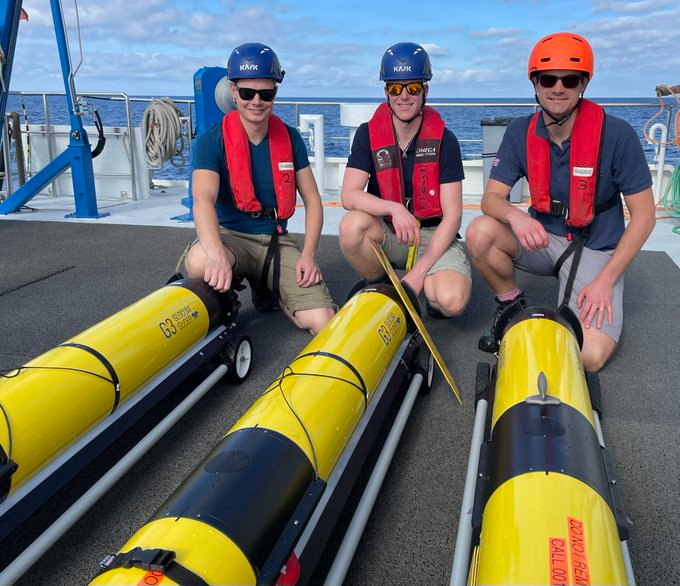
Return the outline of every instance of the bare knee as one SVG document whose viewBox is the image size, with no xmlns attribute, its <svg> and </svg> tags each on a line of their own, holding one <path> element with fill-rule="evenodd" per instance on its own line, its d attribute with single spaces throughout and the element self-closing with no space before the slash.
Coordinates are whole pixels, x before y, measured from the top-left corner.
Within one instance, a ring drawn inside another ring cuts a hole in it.
<svg viewBox="0 0 680 586">
<path fill-rule="evenodd" d="M 424 291 L 427 298 L 431 304 L 447 317 L 454 317 L 462 314 L 470 298 L 471 284 L 470 278 L 462 273 L 450 270 L 438 271 L 426 278 L 424 284 Z"/>
<path fill-rule="evenodd" d="M 321 331 L 332 318 L 335 314 L 335 308 L 318 308 L 316 309 L 305 310 L 295 312 L 294 317 L 294 321 L 299 328 L 310 331 L 314 335 Z"/>
<path fill-rule="evenodd" d="M 604 367 L 612 355 L 616 347 L 616 343 L 608 337 L 609 342 L 599 343 L 585 343 L 584 344 L 581 354 L 584 370 L 587 372 L 598 372 Z"/>
<path fill-rule="evenodd" d="M 498 233 L 498 228 L 502 224 L 495 219 L 484 215 L 475 218 L 471 221 L 466 231 L 465 237 L 468 250 L 471 256 L 476 257 L 482 255 L 494 245 L 495 241 L 495 237 Z"/>
<path fill-rule="evenodd" d="M 465 309 L 469 299 L 469 295 L 465 291 L 454 289 L 448 289 L 443 291 L 438 291 L 435 302 L 439 307 L 441 312 L 448 317 L 454 317 L 462 314 Z"/>
<path fill-rule="evenodd" d="M 366 237 L 368 231 L 375 221 L 373 217 L 364 212 L 352 210 L 347 212 L 342 219 L 339 226 L 339 238 L 342 245 L 347 247 L 358 246 Z"/>
<path fill-rule="evenodd" d="M 189 249 L 184 260 L 184 268 L 187 276 L 193 278 L 202 278 L 205 272 L 206 260 L 206 256 L 198 242 Z"/>
</svg>

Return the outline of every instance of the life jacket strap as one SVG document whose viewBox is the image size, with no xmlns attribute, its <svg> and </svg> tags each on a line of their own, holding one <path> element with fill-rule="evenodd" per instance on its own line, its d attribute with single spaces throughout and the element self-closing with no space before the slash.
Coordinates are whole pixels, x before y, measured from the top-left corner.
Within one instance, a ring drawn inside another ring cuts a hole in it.
<svg viewBox="0 0 680 586">
<path fill-rule="evenodd" d="M 280 258 L 279 235 L 280 226 L 279 225 L 272 235 L 266 253 L 262 271 L 259 281 L 254 287 L 251 281 L 253 303 L 258 310 L 266 312 L 272 312 L 279 309 L 280 291 L 280 281 L 281 263 Z M 273 267 L 272 289 L 270 293 L 268 286 L 268 278 L 270 267 Z"/>
<path fill-rule="evenodd" d="M 560 307 L 564 307 L 568 305 L 572 292 L 576 274 L 585 245 L 590 235 L 590 225 L 580 229 L 569 228 L 569 232 L 567 238 L 570 242 L 569 245 L 558 259 L 554 268 L 554 274 L 559 279 L 559 273 L 564 263 L 573 253 L 574 257 L 569 273 L 562 302 Z M 605 202 L 595 207 L 594 215 L 601 213 L 619 204 L 620 204 L 620 197 L 616 195 Z M 568 215 L 568 208 L 565 207 Z"/>
<path fill-rule="evenodd" d="M 559 279 L 559 273 L 565 261 L 573 254 L 574 258 L 572 262 L 560 308 L 568 306 L 573 289 L 573 286 L 584 247 L 589 236 L 590 237 L 589 226 L 573 237 L 568 239 L 571 241 L 569 245 L 558 259 L 554 268 L 554 274 Z M 570 232 L 569 236 L 572 236 Z"/>
<path fill-rule="evenodd" d="M 552 215 L 567 218 L 569 217 L 569 207 L 560 201 L 556 200 L 550 200 L 550 209 L 549 214 Z M 620 197 L 616 195 L 605 202 L 595 206 L 594 216 L 614 207 L 619 203 Z"/>
</svg>

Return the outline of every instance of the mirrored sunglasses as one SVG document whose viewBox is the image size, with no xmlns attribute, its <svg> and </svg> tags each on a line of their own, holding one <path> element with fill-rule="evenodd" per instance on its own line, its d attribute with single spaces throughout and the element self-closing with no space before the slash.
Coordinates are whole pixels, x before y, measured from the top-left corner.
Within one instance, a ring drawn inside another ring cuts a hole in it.
<svg viewBox="0 0 680 586">
<path fill-rule="evenodd" d="M 386 83 L 386 89 L 389 95 L 394 96 L 398 96 L 402 94 L 404 87 L 408 93 L 413 96 L 419 95 L 422 91 L 424 86 L 423 82 L 411 82 L 406 84 L 394 82 Z"/>
<path fill-rule="evenodd" d="M 541 74 L 539 77 L 539 83 L 544 88 L 553 88 L 559 79 L 562 83 L 563 87 L 567 89 L 575 89 L 579 84 L 582 78 L 582 76 L 578 74 L 571 74 L 563 76 L 558 76 L 551 74 Z"/>
<path fill-rule="evenodd" d="M 250 101 L 254 99 L 256 95 L 259 95 L 260 99 L 265 102 L 269 102 L 273 101 L 275 97 L 277 92 L 278 86 L 272 88 L 256 90 L 256 89 L 240 87 L 236 86 L 239 96 L 242 100 L 246 101 Z"/>
</svg>

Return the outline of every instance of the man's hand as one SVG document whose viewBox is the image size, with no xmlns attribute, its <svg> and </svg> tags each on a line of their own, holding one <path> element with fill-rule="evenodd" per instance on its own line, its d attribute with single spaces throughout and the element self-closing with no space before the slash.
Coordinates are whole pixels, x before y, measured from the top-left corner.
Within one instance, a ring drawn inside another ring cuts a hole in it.
<svg viewBox="0 0 680 586">
<path fill-rule="evenodd" d="M 421 243 L 421 235 L 419 225 L 416 219 L 406 208 L 403 204 L 395 203 L 392 210 L 390 210 L 392 218 L 392 223 L 397 241 L 401 244 L 405 244 L 412 245 L 415 241 L 419 246 Z"/>
<path fill-rule="evenodd" d="M 534 219 L 527 213 L 517 209 L 514 213 L 508 215 L 508 221 L 513 231 L 519 240 L 521 246 L 526 250 L 533 251 L 548 247 L 549 242 L 547 232 L 543 226 L 539 221 Z"/>
<path fill-rule="evenodd" d="M 414 269 L 410 271 L 402 278 L 402 282 L 408 283 L 417 296 L 422 290 L 424 285 L 424 281 L 427 274 L 418 269 L 418 267 L 414 267 Z"/>
<path fill-rule="evenodd" d="M 319 283 L 322 279 L 321 272 L 316 262 L 314 257 L 302 255 L 298 261 L 296 267 L 296 281 L 298 285 L 303 288 L 306 288 Z"/>
<path fill-rule="evenodd" d="M 613 323 L 612 294 L 613 287 L 599 277 L 581 289 L 577 298 L 577 306 L 581 311 L 579 319 L 585 328 L 590 328 L 594 319 L 597 328 L 600 330 L 604 322 L 605 312 L 607 313 L 607 323 Z"/>
<path fill-rule="evenodd" d="M 204 275 L 204 281 L 219 292 L 225 292 L 231 287 L 232 277 L 232 268 L 227 258 L 226 251 L 222 248 L 221 253 L 213 254 L 208 255 Z"/>
</svg>

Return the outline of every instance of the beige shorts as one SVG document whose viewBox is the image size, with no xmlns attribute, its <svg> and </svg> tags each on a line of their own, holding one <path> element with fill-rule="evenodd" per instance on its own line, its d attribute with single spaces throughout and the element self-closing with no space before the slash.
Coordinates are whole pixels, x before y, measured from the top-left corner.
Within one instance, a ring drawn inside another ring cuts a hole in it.
<svg viewBox="0 0 680 586">
<path fill-rule="evenodd" d="M 427 276 L 443 270 L 455 271 L 464 275 L 471 280 L 471 268 L 469 260 L 461 243 L 456 238 L 450 246 L 428 271 Z M 407 263 L 410 245 L 398 243 L 396 236 L 391 227 L 383 219 L 379 218 L 384 233 L 384 237 L 381 245 L 392 265 L 398 269 L 405 269 Z M 417 252 L 417 259 L 423 255 L 436 227 L 421 228 L 421 242 Z"/>
<path fill-rule="evenodd" d="M 279 284 L 280 300 L 291 313 L 298 311 L 321 308 L 332 308 L 337 309 L 324 282 L 305 288 L 298 286 L 296 279 L 296 265 L 301 256 L 296 236 L 289 234 L 279 236 L 279 245 L 281 264 L 280 280 Z M 220 227 L 221 236 L 225 247 L 232 252 L 236 260 L 233 270 L 234 279 L 246 279 L 256 285 L 260 279 L 271 235 L 241 233 Z M 181 272 L 188 250 L 199 240 L 195 240 L 187 246 L 177 264 L 177 270 Z M 271 266 L 268 273 L 268 285 L 271 291 L 273 280 L 273 270 Z"/>
</svg>

